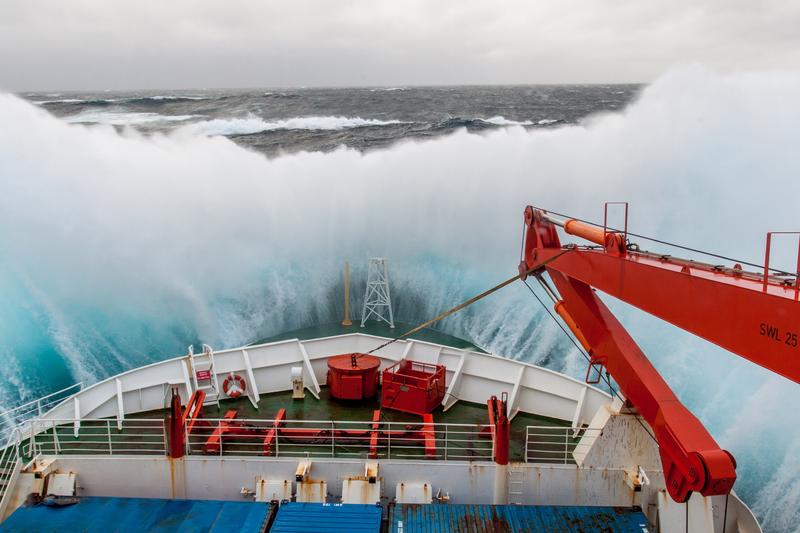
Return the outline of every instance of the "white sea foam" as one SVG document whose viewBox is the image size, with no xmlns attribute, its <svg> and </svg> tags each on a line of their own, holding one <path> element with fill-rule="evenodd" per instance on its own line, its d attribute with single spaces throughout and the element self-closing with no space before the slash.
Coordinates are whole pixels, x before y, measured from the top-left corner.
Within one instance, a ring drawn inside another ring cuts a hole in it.
<svg viewBox="0 0 800 533">
<path fill-rule="evenodd" d="M 66 360 L 102 361 L 107 347 L 96 344 L 92 324 L 133 358 L 174 356 L 192 334 L 215 346 L 229 346 L 288 329 L 338 319 L 339 265 L 348 258 L 353 265 L 355 308 L 362 293 L 365 257 L 380 254 L 391 260 L 396 317 L 417 323 L 509 276 L 517 264 L 522 207 L 532 203 L 595 219 L 602 218 L 602 200 L 630 200 L 632 229 L 756 262 L 763 258 L 763 234 L 770 229 L 796 227 L 800 164 L 795 144 L 800 126 L 800 73 L 766 73 L 721 77 L 696 68 L 673 72 L 651 85 L 625 111 L 558 128 L 507 128 L 478 136 L 462 131 L 427 142 L 408 142 L 366 153 L 345 149 L 327 153 L 304 153 L 268 159 L 224 138 L 190 134 L 144 137 L 105 128 L 74 127 L 15 97 L 0 96 L 0 216 L 0 283 L 9 283 L 9 271 L 26 272 L 46 303 L 29 310 L 37 302 L 0 298 L 0 318 L 31 312 L 40 329 L 23 334 L 6 320 L 0 320 L 0 353 L 24 354 L 27 346 L 51 341 Z M 738 459 L 740 476 L 736 490 L 762 517 L 766 531 L 790 531 L 800 520 L 800 479 L 796 476 L 800 426 L 795 385 L 661 322 L 609 299 L 609 303 L 682 399 Z M 513 285 L 441 324 L 450 333 L 470 337 L 494 350 L 578 375 L 585 367 L 523 286 Z M 794 264 L 776 248 L 776 267 Z M 99 378 L 93 364 L 83 367 Z M 107 371 L 119 370 L 112 360 Z"/>
<path fill-rule="evenodd" d="M 538 121 L 537 120 L 537 125 L 548 125 L 553 124 L 559 122 L 559 120 L 557 119 L 542 119 Z"/>
<path fill-rule="evenodd" d="M 205 100 L 209 97 L 201 96 L 177 95 L 156 95 L 154 96 L 148 96 L 140 97 L 140 99 L 145 100 L 166 101 L 177 100 L 192 100 L 194 101 Z"/>
<path fill-rule="evenodd" d="M 211 136 L 216 135 L 237 135 L 252 134 L 266 131 L 283 130 L 338 130 L 362 127 L 384 126 L 403 123 L 398 120 L 389 120 L 367 119 L 358 117 L 328 116 L 316 116 L 300 117 L 271 121 L 254 116 L 244 118 L 214 119 L 195 123 L 185 127 L 193 132 Z"/>
<path fill-rule="evenodd" d="M 78 98 L 68 98 L 64 99 L 44 100 L 32 102 L 38 105 L 44 105 L 58 103 L 79 103 L 86 102 L 86 100 Z"/>
<path fill-rule="evenodd" d="M 182 122 L 201 117 L 201 115 L 164 115 L 152 112 L 99 111 L 93 110 L 86 110 L 77 114 L 63 118 L 67 123 L 90 123 L 114 125 L 138 125 L 169 122 Z"/>
<path fill-rule="evenodd" d="M 484 122 L 500 126 L 524 126 L 531 125 L 534 123 L 528 120 L 522 121 L 516 121 L 508 119 L 502 116 L 496 116 L 486 119 L 480 119 Z"/>
</svg>

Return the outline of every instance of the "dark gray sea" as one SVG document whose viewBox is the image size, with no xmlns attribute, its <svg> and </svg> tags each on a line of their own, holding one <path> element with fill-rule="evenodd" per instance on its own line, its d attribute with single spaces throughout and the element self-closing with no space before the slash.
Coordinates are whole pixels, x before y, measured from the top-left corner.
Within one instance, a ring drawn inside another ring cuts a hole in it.
<svg viewBox="0 0 800 533">
<path fill-rule="evenodd" d="M 462 127 L 474 133 L 516 125 L 528 128 L 550 128 L 577 122 L 594 113 L 620 111 L 641 90 L 639 85 L 550 85 L 532 86 L 320 88 L 74 93 L 28 93 L 23 96 L 70 123 L 109 124 L 120 128 L 131 127 L 146 133 L 172 131 L 182 127 L 210 135 L 225 135 L 240 144 L 269 155 L 302 151 L 329 151 L 343 145 L 360 151 L 385 147 L 403 139 L 426 139 L 448 134 Z"/>
</svg>

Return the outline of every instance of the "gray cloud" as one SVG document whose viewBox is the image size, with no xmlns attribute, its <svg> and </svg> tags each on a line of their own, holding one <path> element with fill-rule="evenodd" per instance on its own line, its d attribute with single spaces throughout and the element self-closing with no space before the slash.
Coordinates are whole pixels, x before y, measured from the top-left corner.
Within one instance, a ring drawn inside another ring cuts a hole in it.
<svg viewBox="0 0 800 533">
<path fill-rule="evenodd" d="M 157 2 L 122 0 L 4 0 L 0 5 L 0 87 L 15 90 L 238 87 L 502 83 L 627 82 L 649 81 L 672 65 L 700 62 L 722 71 L 759 68 L 800 68 L 800 2 L 769 0 L 651 0 L 451 1 L 299 0 L 288 2 L 249 0 L 173 0 Z"/>
</svg>

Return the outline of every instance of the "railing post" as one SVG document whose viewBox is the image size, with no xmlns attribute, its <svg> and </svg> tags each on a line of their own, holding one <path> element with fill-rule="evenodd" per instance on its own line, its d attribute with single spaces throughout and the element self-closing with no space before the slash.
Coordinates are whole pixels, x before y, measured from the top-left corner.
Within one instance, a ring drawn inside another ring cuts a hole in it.
<svg viewBox="0 0 800 533">
<path fill-rule="evenodd" d="M 392 422 L 388 422 L 387 444 L 387 459 L 391 459 L 391 441 L 392 427 L 393 423 Z"/>
<path fill-rule="evenodd" d="M 769 275 L 770 251 L 771 245 L 772 232 L 768 232 L 766 238 L 765 256 L 763 276 L 763 281 L 762 292 L 767 292 L 768 283 Z"/>
<path fill-rule="evenodd" d="M 35 421 L 31 421 L 30 427 L 31 429 L 30 445 L 31 457 L 34 457 L 36 454 L 36 441 L 35 437 L 36 433 L 34 427 L 34 425 Z"/>
<path fill-rule="evenodd" d="M 449 424 L 446 423 L 444 424 L 445 428 L 445 436 L 444 440 L 445 444 L 444 459 L 447 460 L 448 458 L 448 444 L 449 436 L 448 432 Z"/>
<path fill-rule="evenodd" d="M 331 424 L 331 458 L 335 457 L 335 429 L 334 422 L 332 419 Z"/>
<path fill-rule="evenodd" d="M 108 443 L 109 449 L 109 455 L 113 455 L 113 454 L 112 447 L 113 449 L 112 442 L 110 428 L 110 420 L 106 420 L 107 432 Z"/>
<path fill-rule="evenodd" d="M 279 451 L 280 453 L 279 444 L 279 432 L 280 434 L 279 427 L 279 423 L 277 419 L 273 422 L 273 425 L 275 429 L 275 457 L 279 457 Z"/>
<path fill-rule="evenodd" d="M 527 463 L 528 461 L 528 443 L 530 435 L 530 426 L 526 426 L 526 431 L 524 449 L 524 462 Z"/>
<path fill-rule="evenodd" d="M 567 464 L 568 450 L 568 438 L 569 430 L 565 428 L 564 434 L 565 438 L 564 445 L 565 443 L 564 458 L 564 462 L 565 466 Z"/>
<path fill-rule="evenodd" d="M 57 426 L 54 419 L 51 421 L 52 425 L 54 445 L 54 452 L 57 456 L 61 452 L 60 443 L 58 439 L 57 430 Z"/>
</svg>

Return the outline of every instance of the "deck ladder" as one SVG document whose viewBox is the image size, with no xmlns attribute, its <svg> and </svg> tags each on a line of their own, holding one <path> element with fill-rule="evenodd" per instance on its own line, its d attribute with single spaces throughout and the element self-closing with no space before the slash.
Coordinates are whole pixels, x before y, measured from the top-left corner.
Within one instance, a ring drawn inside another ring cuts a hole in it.
<svg viewBox="0 0 800 533">
<path fill-rule="evenodd" d="M 523 505 L 524 474 L 524 470 L 518 467 L 510 466 L 508 472 L 508 498 L 509 504 L 518 505 Z"/>
<path fill-rule="evenodd" d="M 193 346 L 189 346 L 189 354 L 192 370 L 192 377 L 195 390 L 201 390 L 206 393 L 203 405 L 212 404 L 216 404 L 219 408 L 220 388 L 214 362 L 214 353 L 210 346 L 203 344 L 203 352 L 195 355 Z"/>
</svg>

